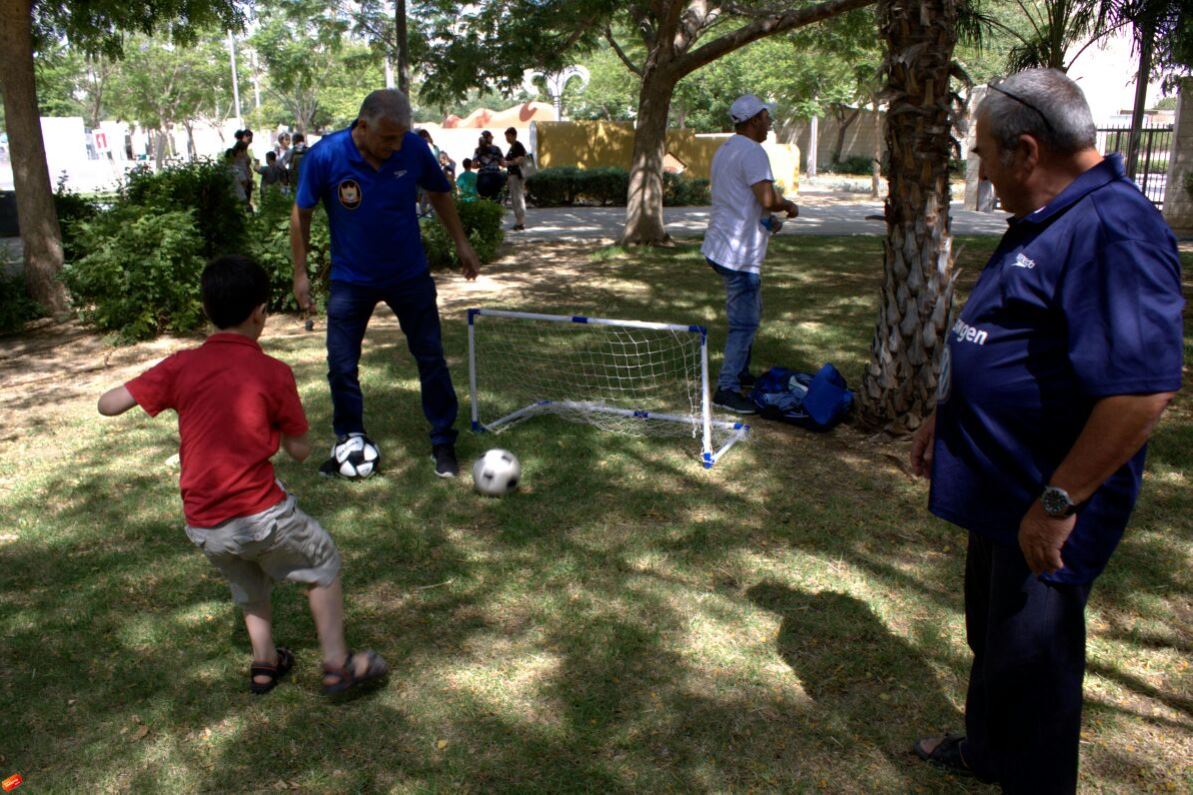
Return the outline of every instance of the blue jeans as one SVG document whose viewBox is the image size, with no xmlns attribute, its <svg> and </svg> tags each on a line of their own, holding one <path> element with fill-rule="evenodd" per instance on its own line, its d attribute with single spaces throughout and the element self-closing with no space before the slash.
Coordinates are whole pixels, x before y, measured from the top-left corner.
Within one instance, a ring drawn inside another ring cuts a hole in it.
<svg viewBox="0 0 1193 795">
<path fill-rule="evenodd" d="M 458 411 L 458 402 L 444 355 L 435 283 L 428 272 L 391 287 L 375 288 L 333 281 L 327 308 L 328 379 L 334 408 L 333 427 L 337 436 L 365 431 L 363 421 L 363 396 L 359 380 L 359 364 L 362 340 L 374 309 L 379 302 L 385 302 L 396 315 L 419 372 L 423 412 L 431 426 L 431 444 L 453 443 L 457 434 L 453 427 Z"/>
<path fill-rule="evenodd" d="M 706 259 L 711 268 L 722 277 L 726 288 L 728 328 L 724 358 L 717 382 L 717 388 L 735 391 L 741 387 L 740 379 L 749 372 L 753 341 L 760 324 L 762 307 L 759 273 L 731 270 Z"/>
</svg>

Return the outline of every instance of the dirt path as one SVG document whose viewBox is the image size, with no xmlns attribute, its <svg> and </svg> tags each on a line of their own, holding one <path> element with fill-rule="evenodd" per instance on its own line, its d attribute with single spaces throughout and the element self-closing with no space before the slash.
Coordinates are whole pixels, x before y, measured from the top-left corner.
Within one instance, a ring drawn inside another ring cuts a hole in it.
<svg viewBox="0 0 1193 795">
<path fill-rule="evenodd" d="M 67 403 L 93 403 L 103 390 L 134 377 L 152 363 L 182 349 L 197 345 L 204 336 L 167 337 L 122 347 L 75 321 L 57 322 L 47 319 L 30 324 L 22 331 L 0 336 L 0 445 L 5 446 L 52 422 Z M 446 318 L 462 317 L 468 307 L 493 302 L 504 295 L 517 294 L 533 285 L 537 295 L 565 294 L 583 282 L 594 283 L 583 267 L 594 244 L 547 243 L 516 251 L 512 249 L 502 258 L 486 266 L 484 274 L 471 284 L 456 274 L 437 274 L 441 313 Z M 308 335 L 297 315 L 272 316 L 262 338 L 267 349 L 271 340 Z M 380 310 L 371 322 L 370 334 L 400 335 L 398 324 L 390 312 Z"/>
</svg>

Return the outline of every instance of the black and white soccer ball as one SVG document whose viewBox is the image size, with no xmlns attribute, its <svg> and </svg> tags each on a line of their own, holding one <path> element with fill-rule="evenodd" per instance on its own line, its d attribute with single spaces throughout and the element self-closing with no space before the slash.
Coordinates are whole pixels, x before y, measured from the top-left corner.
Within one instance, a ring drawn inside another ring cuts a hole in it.
<svg viewBox="0 0 1193 795">
<path fill-rule="evenodd" d="M 507 450 L 499 449 L 490 449 L 474 462 L 472 469 L 475 489 L 483 495 L 497 497 L 511 493 L 518 487 L 521 475 L 521 466 L 516 456 Z"/>
<path fill-rule="evenodd" d="M 337 474 L 341 477 L 349 479 L 362 479 L 370 477 L 378 470 L 380 462 L 380 451 L 372 440 L 362 434 L 351 434 L 333 446 L 331 453 L 337 467 Z"/>
</svg>

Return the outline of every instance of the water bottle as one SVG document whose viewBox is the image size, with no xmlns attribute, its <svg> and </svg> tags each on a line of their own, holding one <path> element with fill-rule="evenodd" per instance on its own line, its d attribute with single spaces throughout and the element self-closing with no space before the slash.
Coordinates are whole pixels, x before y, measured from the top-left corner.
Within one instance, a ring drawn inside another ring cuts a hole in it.
<svg viewBox="0 0 1193 795">
<path fill-rule="evenodd" d="M 773 214 L 769 214 L 760 219 L 760 225 L 772 235 L 777 234 L 782 227 L 782 220 Z"/>
</svg>

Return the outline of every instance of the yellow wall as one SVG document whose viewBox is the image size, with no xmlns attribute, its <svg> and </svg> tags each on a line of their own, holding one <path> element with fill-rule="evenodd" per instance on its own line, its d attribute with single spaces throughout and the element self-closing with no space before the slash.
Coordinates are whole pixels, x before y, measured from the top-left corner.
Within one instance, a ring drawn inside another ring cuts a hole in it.
<svg viewBox="0 0 1193 795">
<path fill-rule="evenodd" d="M 537 168 L 572 166 L 584 169 L 613 166 L 629 168 L 632 160 L 634 127 L 630 122 L 577 121 L 573 122 L 536 122 L 532 124 L 531 136 Z M 667 153 L 685 165 L 685 176 L 708 179 L 713 155 L 729 135 L 696 135 L 690 130 L 667 130 Z M 779 187 L 791 195 L 798 191 L 799 151 L 796 145 L 780 144 L 768 140 L 764 145 Z"/>
</svg>

